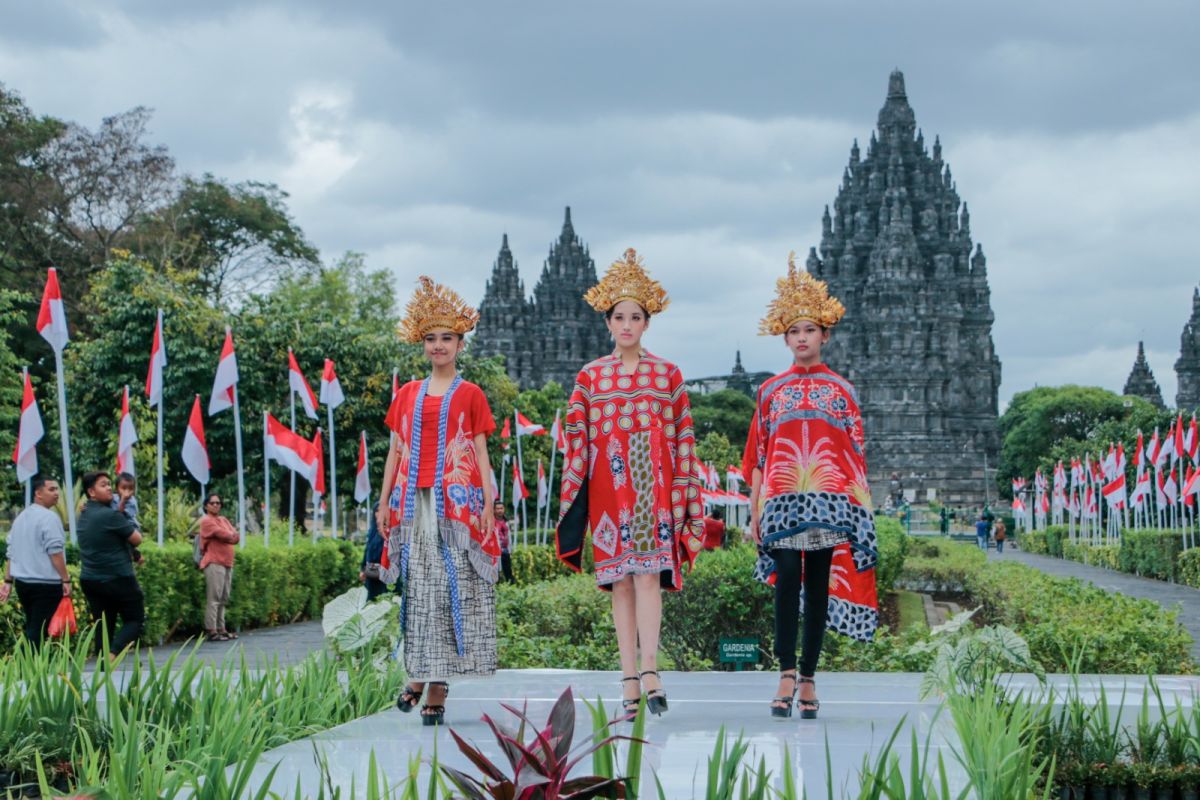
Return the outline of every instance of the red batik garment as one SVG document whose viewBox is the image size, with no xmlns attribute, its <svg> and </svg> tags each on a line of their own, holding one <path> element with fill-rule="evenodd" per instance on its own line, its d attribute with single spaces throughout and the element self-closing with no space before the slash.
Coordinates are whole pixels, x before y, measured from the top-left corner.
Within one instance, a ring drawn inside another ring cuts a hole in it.
<svg viewBox="0 0 1200 800">
<path fill-rule="evenodd" d="M 614 354 L 591 362 L 580 371 L 569 404 L 565 426 L 568 449 L 564 461 L 557 543 L 558 557 L 578 572 L 586 529 L 591 529 L 598 585 L 606 590 L 627 575 L 659 573 L 662 587 L 678 591 L 682 586 L 681 562 L 692 563 L 703 545 L 703 523 L 699 487 L 693 468 L 694 438 L 688 400 L 681 372 L 672 363 L 644 351 L 633 375 L 623 374 L 620 358 Z"/>
<path fill-rule="evenodd" d="M 846 533 L 849 541 L 834 548 L 830 580 L 829 629 L 864 641 L 872 638 L 878 622 L 875 570 L 877 546 L 867 474 L 861 414 L 853 385 L 821 363 L 809 368 L 794 366 L 761 385 L 743 460 L 743 475 L 750 484 L 754 468 L 761 470 L 760 527 L 764 547 L 768 552 L 772 543 L 814 527 Z M 758 578 L 774 585 L 774 560 L 765 554 L 755 571 Z"/>
<path fill-rule="evenodd" d="M 424 448 L 435 447 L 435 470 L 432 483 L 441 539 L 446 545 L 467 551 L 470 562 L 480 576 L 495 583 L 500 550 L 495 536 L 481 530 L 484 505 L 483 482 L 474 445 L 475 435 L 490 435 L 495 429 L 495 423 L 485 396 L 477 385 L 456 377 L 442 398 L 427 397 L 429 380 L 410 382 L 399 389 L 393 400 L 386 419 L 387 426 L 396 434 L 396 447 L 399 451 L 393 488 L 387 501 L 390 512 L 390 521 L 383 561 L 385 568 L 400 562 L 400 549 L 410 541 L 413 532 L 416 489 L 424 482 L 419 479 Z M 427 430 L 427 422 L 436 422 L 435 430 Z M 422 411 L 430 412 L 436 402 L 437 416 Z"/>
</svg>

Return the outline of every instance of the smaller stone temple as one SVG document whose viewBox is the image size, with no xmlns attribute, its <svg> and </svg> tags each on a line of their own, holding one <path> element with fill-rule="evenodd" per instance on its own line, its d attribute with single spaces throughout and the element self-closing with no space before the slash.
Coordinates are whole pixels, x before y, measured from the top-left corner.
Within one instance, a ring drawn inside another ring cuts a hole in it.
<svg viewBox="0 0 1200 800">
<path fill-rule="evenodd" d="M 1136 360 L 1124 387 L 1123 394 L 1127 396 L 1139 397 L 1146 400 L 1159 409 L 1164 409 L 1165 407 L 1160 388 L 1149 366 L 1145 355 L 1143 342 L 1139 340 Z"/>
<path fill-rule="evenodd" d="M 689 394 L 704 395 L 728 389 L 738 391 L 750 397 L 756 397 L 758 388 L 764 382 L 772 377 L 772 372 L 747 372 L 742 364 L 740 356 L 740 349 L 735 353 L 735 364 L 729 374 L 712 376 L 687 380 L 686 385 Z"/>
<path fill-rule="evenodd" d="M 1180 356 L 1175 365 L 1178 382 L 1176 405 L 1181 411 L 1191 411 L 1200 406 L 1200 288 L 1194 289 L 1192 313 L 1181 334 L 1181 345 Z"/>
</svg>

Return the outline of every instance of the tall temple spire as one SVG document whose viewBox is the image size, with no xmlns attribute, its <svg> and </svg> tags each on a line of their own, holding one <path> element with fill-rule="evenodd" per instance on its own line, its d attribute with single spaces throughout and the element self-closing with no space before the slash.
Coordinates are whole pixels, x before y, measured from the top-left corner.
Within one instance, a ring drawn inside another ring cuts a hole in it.
<svg viewBox="0 0 1200 800">
<path fill-rule="evenodd" d="M 909 102 L 903 74 L 898 69 L 889 76 L 887 95 L 865 156 L 851 167 L 831 206 L 832 225 L 822 219 L 820 252 L 810 251 L 807 267 L 846 305 L 847 312 L 823 352 L 826 362 L 858 386 L 868 441 L 869 480 L 881 502 L 893 474 L 921 477 L 913 488 L 922 499 L 931 488 L 943 503 L 976 503 L 985 500 L 984 463 L 997 464 L 1000 442 L 997 425 L 1000 364 L 992 339 L 993 320 L 986 258 L 972 240 L 972 220 L 959 196 L 936 135 L 931 154 L 917 138 L 915 114 Z M 994 484 L 985 491 L 994 498 Z"/>
<path fill-rule="evenodd" d="M 510 376 L 518 382 L 532 378 L 536 365 L 531 344 L 530 319 L 531 304 L 526 300 L 525 289 L 519 274 L 519 269 L 510 249 L 507 233 L 503 233 L 501 246 L 485 289 L 484 299 L 480 304 L 480 317 L 472 344 L 473 350 L 482 356 L 503 355 L 506 359 L 506 368 Z"/>
<path fill-rule="evenodd" d="M 1145 355 L 1143 342 L 1139 341 L 1134 365 L 1124 387 L 1123 395 L 1143 398 L 1159 409 L 1164 409 L 1165 406 L 1160 389 L 1152 373 Z"/>
<path fill-rule="evenodd" d="M 1191 315 L 1181 334 L 1181 346 L 1179 359 L 1174 363 L 1178 381 L 1176 404 L 1180 410 L 1193 410 L 1200 406 L 1200 287 L 1193 291 L 1193 301 Z"/>
</svg>

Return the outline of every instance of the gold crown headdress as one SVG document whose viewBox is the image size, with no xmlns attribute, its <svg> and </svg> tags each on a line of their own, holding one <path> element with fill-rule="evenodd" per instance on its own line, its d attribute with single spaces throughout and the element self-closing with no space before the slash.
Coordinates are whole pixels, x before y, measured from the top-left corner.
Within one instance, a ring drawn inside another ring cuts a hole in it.
<svg viewBox="0 0 1200 800">
<path fill-rule="evenodd" d="M 427 276 L 419 276 L 418 281 L 419 286 L 408 303 L 399 331 L 402 338 L 409 343 L 420 343 L 429 331 L 436 328 L 446 328 L 461 335 L 473 330 L 479 318 L 479 313 L 450 288 L 435 282 Z"/>
<path fill-rule="evenodd" d="M 658 281 L 652 279 L 646 271 L 641 259 L 632 247 L 625 251 L 623 258 L 612 263 L 599 283 L 584 294 L 585 301 L 598 312 L 605 313 L 622 300 L 631 300 L 637 303 L 651 315 L 661 312 L 669 305 L 669 299 L 666 292 Z"/>
<path fill-rule="evenodd" d="M 798 270 L 795 264 L 795 251 L 789 253 L 787 277 L 777 279 L 776 297 L 768 307 L 767 315 L 760 321 L 760 335 L 782 335 L 799 320 L 809 319 L 826 328 L 834 326 L 844 316 L 845 308 L 837 299 L 829 295 L 826 283 L 815 278 L 805 270 Z"/>
</svg>

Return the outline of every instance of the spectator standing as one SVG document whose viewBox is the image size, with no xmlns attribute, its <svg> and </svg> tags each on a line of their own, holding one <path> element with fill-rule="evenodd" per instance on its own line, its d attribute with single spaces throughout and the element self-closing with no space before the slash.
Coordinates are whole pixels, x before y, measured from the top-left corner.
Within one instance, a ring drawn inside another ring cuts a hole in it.
<svg viewBox="0 0 1200 800">
<path fill-rule="evenodd" d="M 222 501 L 217 493 L 209 493 L 204 500 L 204 514 L 200 521 L 199 532 L 202 557 L 199 567 L 205 574 L 206 592 L 206 604 L 204 622 L 206 637 L 214 641 L 225 641 L 238 638 L 236 634 L 229 632 L 225 626 L 225 612 L 230 597 L 236 545 L 240 539 L 239 534 L 230 521 L 221 515 Z"/>
<path fill-rule="evenodd" d="M 989 530 L 990 524 L 982 512 L 976 521 L 975 526 L 978 546 L 986 552 L 988 548 Z"/>
<path fill-rule="evenodd" d="M 494 511 L 494 530 L 501 552 L 501 560 L 502 580 L 512 583 L 515 582 L 512 570 L 510 547 L 510 527 L 506 519 L 504 502 L 497 500 L 493 503 Z"/>
<path fill-rule="evenodd" d="M 13 522 L 7 545 L 7 559 L 4 582 L 0 589 L 0 602 L 6 602 L 14 588 L 25 614 L 24 635 L 36 647 L 43 641 L 48 623 L 63 598 L 71 596 L 71 584 L 65 561 L 65 535 L 60 517 L 53 509 L 58 502 L 60 489 L 56 480 L 35 475 L 31 482 L 33 503 L 19 514 Z"/>
<path fill-rule="evenodd" d="M 145 621 L 144 596 L 134 571 L 135 547 L 141 543 L 142 537 L 135 524 L 126 514 L 112 507 L 113 490 L 109 474 L 98 471 L 83 474 L 81 481 L 87 499 L 78 521 L 78 533 L 81 567 L 80 584 L 93 617 L 105 625 L 111 659 L 140 637 Z M 131 488 L 126 486 L 121 490 L 131 495 Z M 117 628 L 118 616 L 122 626 Z"/>
<path fill-rule="evenodd" d="M 387 584 L 381 579 L 382 569 L 382 558 L 384 547 L 384 540 L 380 534 L 376 518 L 379 505 L 377 501 L 373 507 L 369 522 L 363 557 L 360 568 L 359 578 L 367 592 L 367 601 L 370 602 L 387 591 Z M 400 591 L 401 583 L 397 580 L 396 591 Z"/>
<path fill-rule="evenodd" d="M 997 554 L 1003 554 L 1004 544 L 1006 540 L 1006 525 L 1003 518 L 997 518 L 993 525 L 993 536 L 996 546 Z"/>
<path fill-rule="evenodd" d="M 723 547 L 726 528 L 723 518 L 723 510 L 715 507 L 710 515 L 704 517 L 704 549 L 713 550 Z"/>
</svg>

